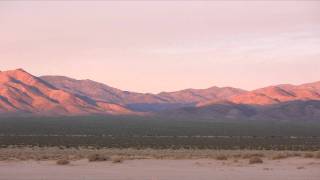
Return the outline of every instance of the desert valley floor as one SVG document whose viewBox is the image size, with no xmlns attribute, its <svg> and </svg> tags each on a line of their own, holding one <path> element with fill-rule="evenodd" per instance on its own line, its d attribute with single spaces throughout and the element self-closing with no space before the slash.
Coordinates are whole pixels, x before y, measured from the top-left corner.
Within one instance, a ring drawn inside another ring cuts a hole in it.
<svg viewBox="0 0 320 180">
<path fill-rule="evenodd" d="M 320 159 L 314 159 L 292 158 L 280 160 L 265 160 L 263 164 L 257 164 L 249 165 L 244 159 L 237 162 L 231 160 L 225 161 L 220 161 L 209 159 L 179 160 L 155 160 L 151 159 L 145 160 L 129 160 L 121 163 L 103 162 L 89 162 L 85 160 L 72 161 L 70 165 L 58 166 L 55 161 L 0 161 L 0 179 L 3 180 L 89 180 L 181 180 L 234 180 L 232 179 L 242 180 L 320 180 Z"/>
</svg>

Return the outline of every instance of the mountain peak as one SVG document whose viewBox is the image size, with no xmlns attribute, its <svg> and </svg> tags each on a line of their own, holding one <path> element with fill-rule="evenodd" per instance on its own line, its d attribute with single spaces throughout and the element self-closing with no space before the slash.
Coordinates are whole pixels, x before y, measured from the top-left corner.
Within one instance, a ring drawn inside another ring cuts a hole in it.
<svg viewBox="0 0 320 180">
<path fill-rule="evenodd" d="M 18 68 L 18 69 L 4 71 L 0 72 L 8 75 L 11 76 L 31 76 L 36 77 L 32 75 L 23 69 L 22 68 Z"/>
<path fill-rule="evenodd" d="M 12 80 L 19 81 L 28 84 L 33 84 L 41 81 L 38 77 L 34 76 L 26 71 L 20 68 L 19 69 L 11 70 L 0 72 L 1 77 L 2 81 L 2 82 L 6 82 L 2 80 L 5 80 L 7 81 Z"/>
<path fill-rule="evenodd" d="M 26 74 L 26 71 L 22 68 L 18 68 L 13 71 L 25 72 Z"/>
<path fill-rule="evenodd" d="M 6 71 L 2 71 L 3 73 L 16 73 L 19 72 L 19 73 L 27 73 L 29 74 L 28 72 L 21 68 L 13 69 L 13 70 L 6 70 Z M 0 71 L 1 72 L 1 71 Z"/>
</svg>

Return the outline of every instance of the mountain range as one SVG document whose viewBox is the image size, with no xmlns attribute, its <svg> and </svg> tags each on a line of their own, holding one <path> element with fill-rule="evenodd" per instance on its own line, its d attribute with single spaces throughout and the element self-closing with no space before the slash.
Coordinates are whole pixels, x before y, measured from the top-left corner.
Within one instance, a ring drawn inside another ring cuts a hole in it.
<svg viewBox="0 0 320 180">
<path fill-rule="evenodd" d="M 320 82 L 297 85 L 286 84 L 271 86 L 251 91 L 244 90 L 230 87 L 218 87 L 214 86 L 207 89 L 189 89 L 173 92 L 162 92 L 158 94 L 130 92 L 121 90 L 107 85 L 90 80 L 78 80 L 62 76 L 43 76 L 37 77 L 21 69 L 0 72 L 0 116 L 18 116 L 30 115 L 53 116 L 63 116 L 86 115 L 96 114 L 103 115 L 111 114 L 116 115 L 146 115 L 163 116 L 177 118 L 234 119 L 251 119 L 255 120 L 259 119 L 304 120 L 320 120 Z"/>
</svg>

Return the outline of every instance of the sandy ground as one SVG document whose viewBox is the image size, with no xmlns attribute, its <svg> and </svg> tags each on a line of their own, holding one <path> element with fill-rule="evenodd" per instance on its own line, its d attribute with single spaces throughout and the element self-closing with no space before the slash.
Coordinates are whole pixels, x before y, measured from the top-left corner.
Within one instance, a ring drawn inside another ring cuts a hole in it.
<svg viewBox="0 0 320 180">
<path fill-rule="evenodd" d="M 0 180 L 235 180 L 320 180 L 320 160 L 314 159 L 290 158 L 282 160 L 264 160 L 264 164 L 259 164 L 249 165 L 247 160 L 241 160 L 235 163 L 233 160 L 223 161 L 219 161 L 210 159 L 188 160 L 128 160 L 121 163 L 103 162 L 87 162 L 86 160 L 74 161 L 69 165 L 58 165 L 53 161 L 0 161 Z"/>
</svg>

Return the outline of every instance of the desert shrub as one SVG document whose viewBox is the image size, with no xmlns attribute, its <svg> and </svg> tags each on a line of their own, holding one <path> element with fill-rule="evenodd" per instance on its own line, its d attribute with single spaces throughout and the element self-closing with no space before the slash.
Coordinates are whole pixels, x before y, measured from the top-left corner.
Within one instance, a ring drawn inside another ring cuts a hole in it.
<svg viewBox="0 0 320 180">
<path fill-rule="evenodd" d="M 313 158 L 314 156 L 314 154 L 312 153 L 305 153 L 304 156 L 306 158 Z"/>
<path fill-rule="evenodd" d="M 266 156 L 262 153 L 251 153 L 251 157 L 264 157 Z"/>
<path fill-rule="evenodd" d="M 218 155 L 217 157 L 216 155 L 216 160 L 227 160 L 229 158 L 225 155 Z"/>
<path fill-rule="evenodd" d="M 320 151 L 319 151 L 315 153 L 314 157 L 320 159 Z"/>
<path fill-rule="evenodd" d="M 104 155 L 98 154 L 92 154 L 88 156 L 88 160 L 91 162 L 98 161 L 106 161 L 110 160 L 110 158 Z"/>
<path fill-rule="evenodd" d="M 57 160 L 56 164 L 61 165 L 66 165 L 70 164 L 70 161 L 66 159 L 59 159 L 61 160 Z"/>
<path fill-rule="evenodd" d="M 247 154 L 243 154 L 242 157 L 244 159 L 249 159 L 253 157 L 264 157 L 265 155 L 261 153 L 245 153 Z"/>
<path fill-rule="evenodd" d="M 286 154 L 277 154 L 273 156 L 272 159 L 275 160 L 284 159 L 288 157 Z"/>
<path fill-rule="evenodd" d="M 263 160 L 259 157 L 251 157 L 249 160 L 249 164 L 259 164 L 263 163 Z"/>
<path fill-rule="evenodd" d="M 300 157 L 301 155 L 301 153 L 297 152 L 293 152 L 295 153 L 291 153 L 290 156 L 293 157 Z"/>
<path fill-rule="evenodd" d="M 42 155 L 38 158 L 41 160 L 49 160 L 50 159 L 48 155 Z"/>
<path fill-rule="evenodd" d="M 232 157 L 235 158 L 239 158 L 243 156 L 240 154 L 233 154 Z"/>
<path fill-rule="evenodd" d="M 122 163 L 123 162 L 123 158 L 119 156 L 114 156 L 111 158 L 113 163 Z"/>
</svg>

